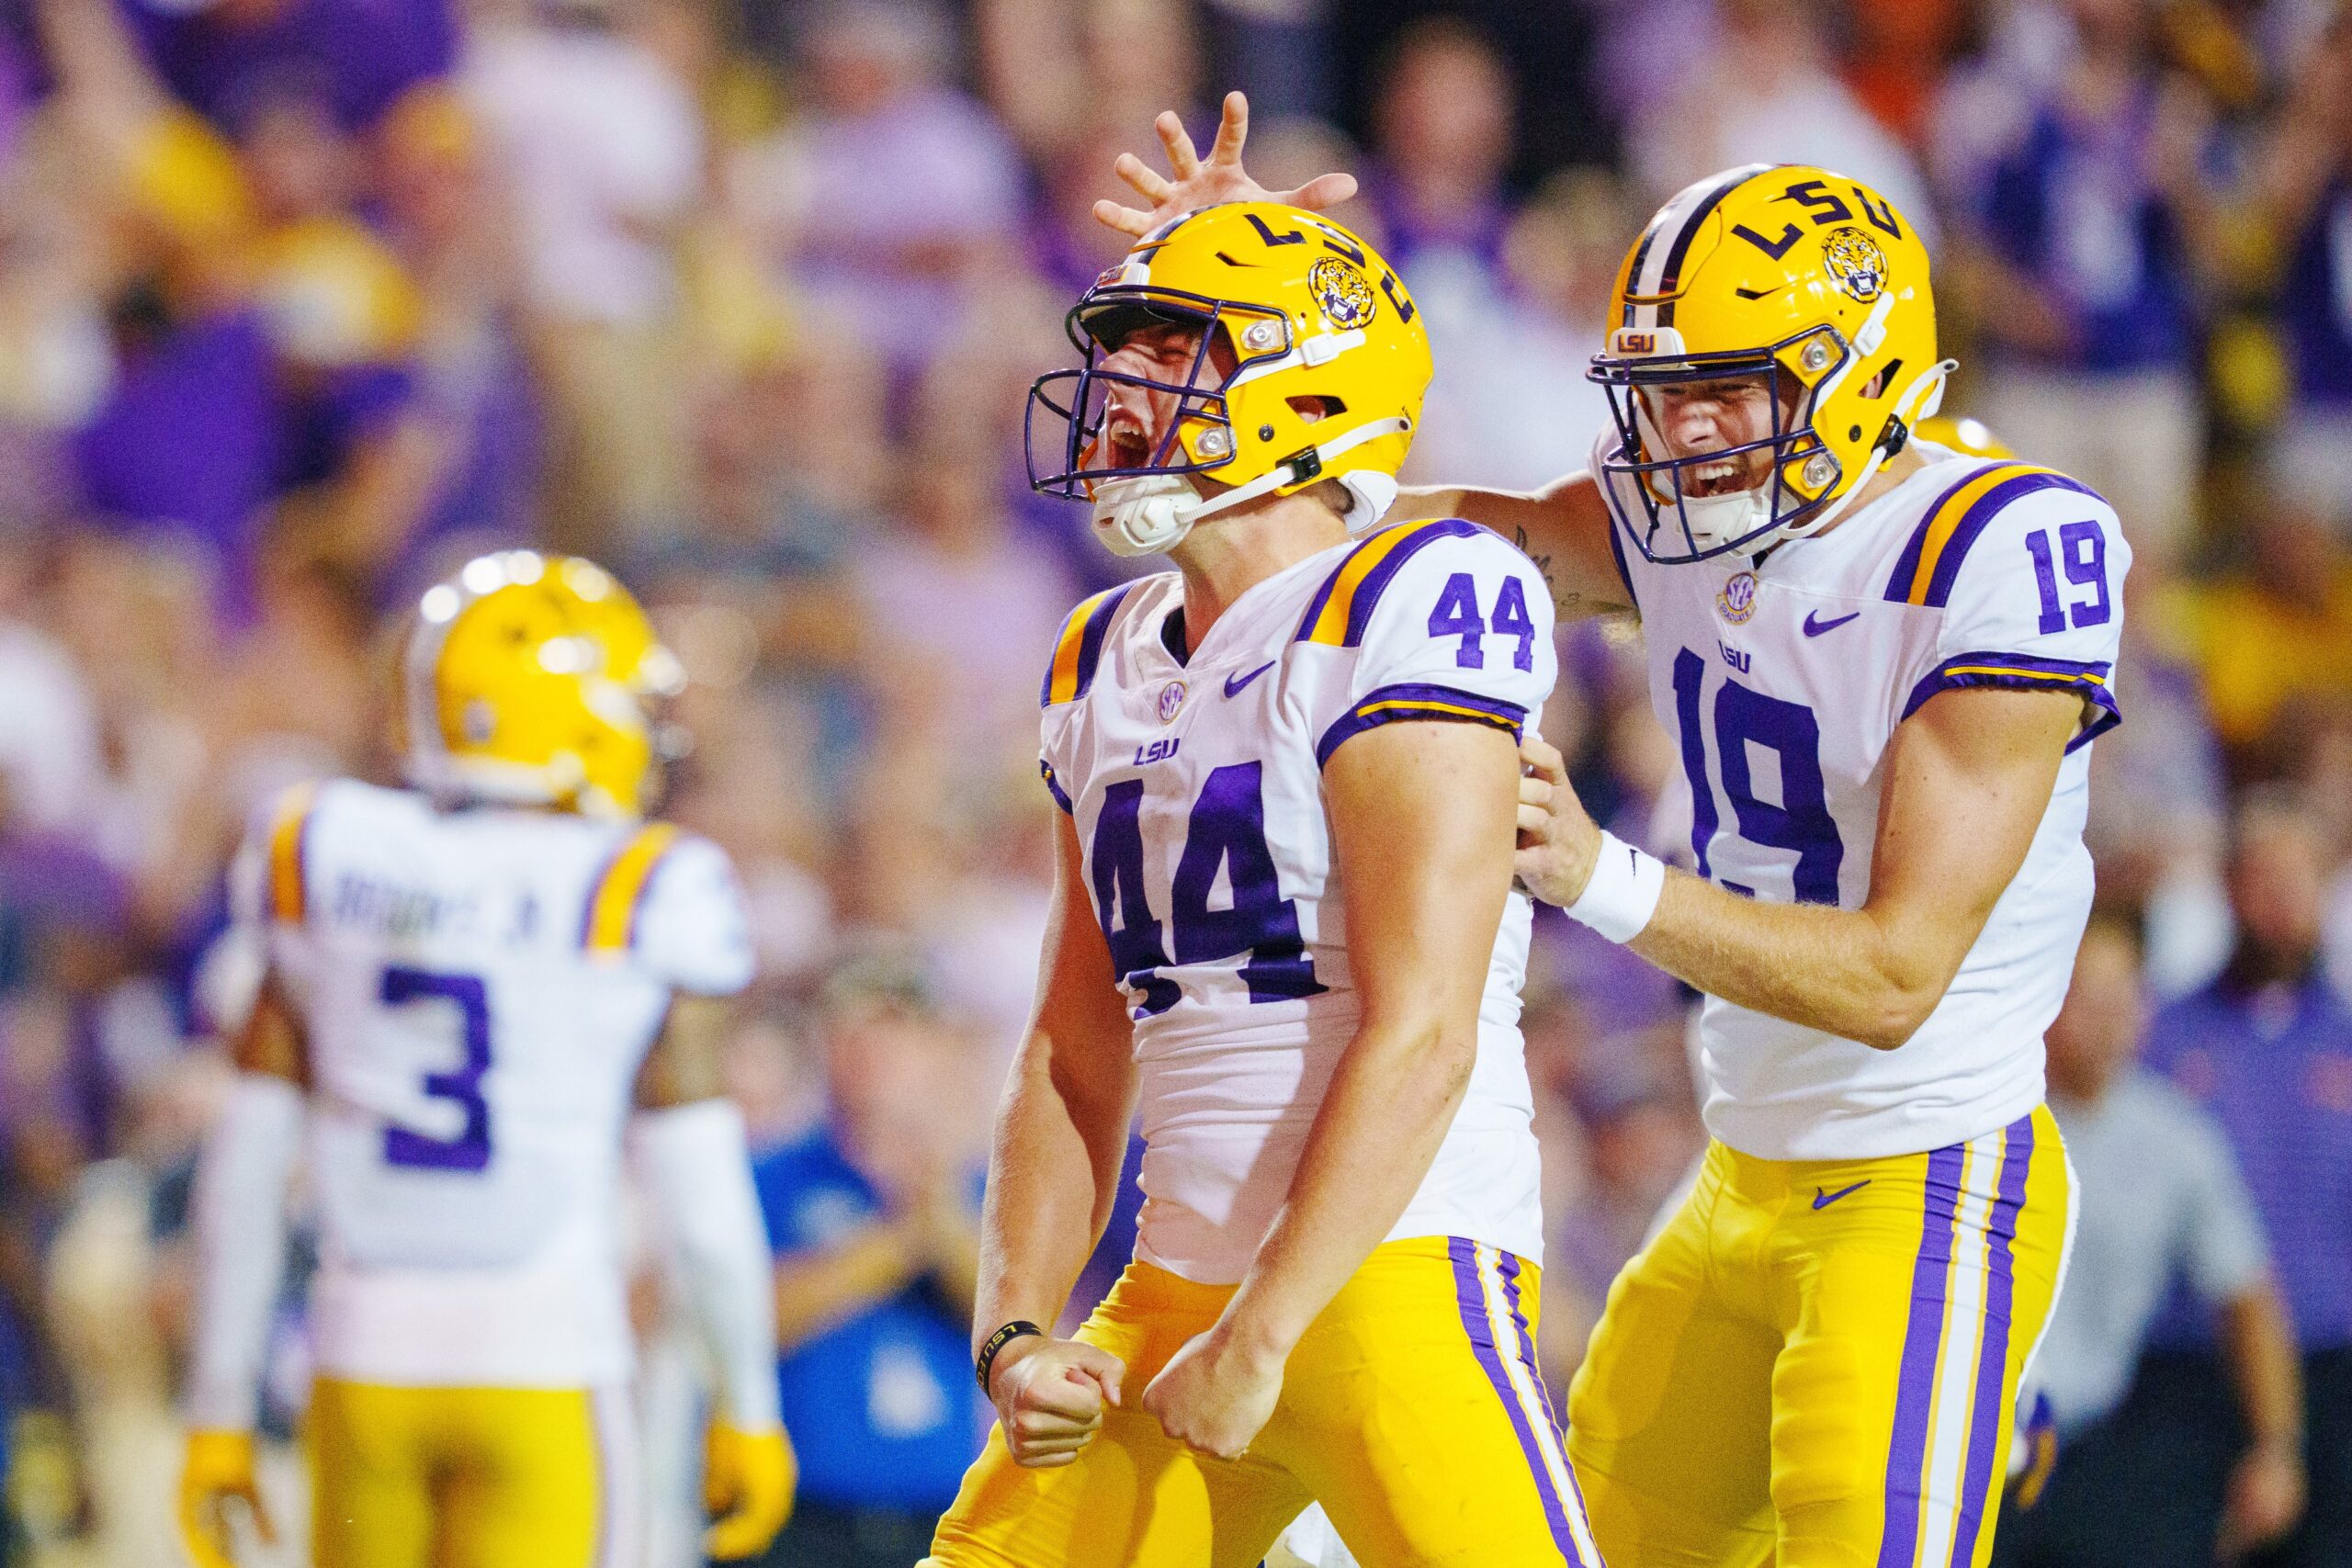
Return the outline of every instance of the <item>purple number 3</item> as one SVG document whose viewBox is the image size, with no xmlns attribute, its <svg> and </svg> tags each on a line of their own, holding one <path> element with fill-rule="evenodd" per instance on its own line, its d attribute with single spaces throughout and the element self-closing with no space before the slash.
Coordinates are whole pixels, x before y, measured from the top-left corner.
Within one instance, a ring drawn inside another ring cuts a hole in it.
<svg viewBox="0 0 2352 1568">
<path fill-rule="evenodd" d="M 438 974 L 395 966 L 383 971 L 379 999 L 387 1007 L 406 1006 L 435 998 L 456 1003 L 463 1023 L 464 1063 L 455 1071 L 426 1073 L 422 1083 L 426 1095 L 457 1102 L 465 1111 L 464 1126 L 455 1138 L 435 1138 L 398 1125 L 385 1128 L 383 1153 L 388 1165 L 465 1172 L 485 1170 L 491 1156 L 490 1114 L 480 1083 L 491 1066 L 491 1029 L 485 986 L 480 976 Z"/>
</svg>

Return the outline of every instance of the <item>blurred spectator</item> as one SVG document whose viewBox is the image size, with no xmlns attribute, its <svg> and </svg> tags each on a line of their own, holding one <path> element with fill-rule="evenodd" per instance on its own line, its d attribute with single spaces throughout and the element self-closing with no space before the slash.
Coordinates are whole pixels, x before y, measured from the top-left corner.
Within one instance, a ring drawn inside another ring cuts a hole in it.
<svg viewBox="0 0 2352 1568">
<path fill-rule="evenodd" d="M 825 1021 L 828 1118 L 816 1131 L 756 1160 L 755 1175 L 776 1258 L 783 1413 L 800 1457 L 800 1490 L 792 1519 L 763 1561 L 776 1568 L 900 1568 L 928 1549 L 932 1527 L 978 1450 L 986 1415 L 969 1371 L 968 1325 L 977 1265 L 978 1176 L 941 1136 L 942 1111 L 970 1093 L 962 1042 L 933 1008 L 920 977 L 891 959 L 871 958 L 841 972 L 829 988 Z"/>
<path fill-rule="evenodd" d="M 414 286 L 392 253 L 348 211 L 360 182 L 360 146 L 336 124 L 326 102 L 290 90 L 252 104 L 235 147 L 167 98 L 110 7 L 44 0 L 40 14 L 73 141 L 66 157 L 82 161 L 118 236 L 107 270 L 87 280 L 113 315 L 115 367 L 107 396 L 75 433 L 74 455 L 85 504 L 127 524 L 184 537 L 219 575 L 220 605 L 235 621 L 251 617 L 259 553 L 269 541 L 363 569 L 397 548 L 415 522 L 423 454 L 407 413 L 413 389 L 405 363 L 419 315 Z"/>
<path fill-rule="evenodd" d="M 462 84 L 466 100 L 497 148 L 505 177 L 500 191 L 518 222 L 537 367 L 549 400 L 550 524 L 560 543 L 594 554 L 681 513 L 684 490 L 684 370 L 678 359 L 678 281 L 672 246 L 702 187 L 703 131 L 691 88 L 663 55 L 629 30 L 650 0 L 538 0 L 525 18 L 482 28 L 472 41 Z"/>
<path fill-rule="evenodd" d="M 785 265 L 815 309 L 840 312 L 867 344 L 901 372 L 916 369 L 989 275 L 985 262 L 1003 259 L 1019 206 L 1019 169 L 1011 143 L 981 107 L 951 85 L 948 28 L 938 12 L 920 0 L 829 0 L 812 10 L 806 31 L 812 114 L 747 154 L 734 175 L 776 262 Z"/>
<path fill-rule="evenodd" d="M 874 635 L 866 650 L 893 714 L 895 732 L 967 766 L 1012 753 L 1033 763 L 1037 718 L 1034 687 L 1045 667 L 1055 631 L 1080 594 L 1051 555 L 1018 547 L 1002 483 L 1013 386 L 986 343 L 977 340 L 936 362 L 919 393 L 901 497 L 900 524 L 864 551 L 854 574 Z"/>
<path fill-rule="evenodd" d="M 1395 42 L 1384 75 L 1375 118 L 1380 169 L 1372 189 L 1389 260 L 1423 292 L 1460 271 L 1498 272 L 1506 219 L 1501 181 L 1511 154 L 1514 85 L 1492 40 L 1465 23 L 1442 17 L 1416 23 Z"/>
<path fill-rule="evenodd" d="M 2278 474 L 2296 497 L 2340 527 L 2352 517 L 2352 31 L 2339 11 L 2324 33 L 2290 57 L 2295 71 L 2289 97 L 2256 172 L 2256 195 L 2287 249 L 2278 319 L 2293 378 L 2293 402 L 2279 430 Z"/>
<path fill-rule="evenodd" d="M 1516 290 L 1504 267 L 1510 220 L 1501 178 L 1510 157 L 1514 88 L 1510 73 L 1489 38 L 1463 22 L 1442 17 L 1416 23 L 1393 45 L 1376 112 L 1379 157 L 1367 188 L 1382 242 L 1421 310 L 1437 364 L 1406 479 L 1532 488 L 1577 465 L 1589 453 L 1578 442 L 1579 413 L 1590 412 L 1581 372 L 1590 351 L 1559 321 Z"/>
<path fill-rule="evenodd" d="M 1955 76 L 1938 118 L 1936 146 L 1956 229 L 1941 266 L 1948 299 L 1962 306 L 1985 337 L 1984 363 L 1968 393 L 1971 410 L 1996 430 L 2033 433 L 2033 457 L 2091 483 L 2113 502 L 2143 552 L 2177 553 L 2193 513 L 2204 423 L 2198 395 L 2192 261 L 2218 228 L 2205 170 L 2211 108 L 2185 79 L 2160 75 L 2155 52 L 2155 7 L 2142 0 L 2068 0 L 2063 29 L 2046 28 L 2058 14 L 2020 6 L 1991 54 Z"/>
<path fill-rule="evenodd" d="M 1601 1042 L 1593 1048 L 1592 1061 L 1570 1092 L 1577 1120 L 1586 1136 L 1586 1183 L 1566 1208 L 1547 1217 L 1543 1334 L 1545 1382 L 1563 1395 L 1618 1271 L 1641 1249 L 1668 1203 L 1682 1190 L 1705 1145 L 1681 1051 L 1679 1023 L 1638 1036 Z"/>
<path fill-rule="evenodd" d="M 2278 759 L 2258 754 L 2284 714 L 2304 723 L 2326 710 L 2352 707 L 2352 547 L 2335 537 L 2308 509 L 2280 498 L 2245 519 L 2242 560 L 2230 573 L 2182 594 L 2175 615 L 2184 643 L 2200 671 L 2216 731 L 2234 752 L 2241 778 L 2275 773 Z"/>
<path fill-rule="evenodd" d="M 1836 73 L 1824 31 L 1826 12 L 1807 0 L 1730 0 L 1721 9 L 1721 32 L 1695 62 L 1682 61 L 1669 74 L 1674 85 L 1635 128 L 1632 173 L 1647 201 L 1661 202 L 1690 183 L 1745 164 L 1781 162 L 1813 164 L 1862 182 L 1891 201 L 1935 250 L 1937 216 L 1910 152 L 1865 108 Z"/>
<path fill-rule="evenodd" d="M 229 132 L 239 133 L 267 104 L 291 96 L 322 102 L 345 131 L 367 131 L 405 92 L 448 73 L 456 54 L 457 27 L 449 0 L 218 0 L 194 5 L 154 4 L 152 0 L 113 0 L 136 25 L 141 47 L 174 96 Z"/>
<path fill-rule="evenodd" d="M 2048 1031 L 2050 1101 L 2064 1135 L 2076 1180 L 2077 1225 L 2064 1290 L 2035 1361 L 2035 1382 L 2054 1408 L 2059 1460 L 2038 1508 L 2003 1519 L 1995 1560 L 2010 1566 L 2188 1568 L 2271 1544 L 2293 1527 L 2304 1502 L 2302 1400 L 2296 1351 L 2258 1218 L 2221 1128 L 2179 1090 L 2135 1064 L 2144 1023 L 2136 934 L 2124 920 L 2100 915 L 2086 931 L 2065 1005 Z M 2156 1417 L 2152 1389 L 2133 1406 L 2125 1400 L 2169 1284 L 2177 1278 L 2217 1316 L 2233 1393 L 2249 1439 L 2186 1463 L 2181 1445 L 2204 1441 L 2208 1432 L 2179 1433 Z"/>
<path fill-rule="evenodd" d="M 2352 1012 L 2324 978 L 2318 963 L 2324 894 L 2331 848 L 2322 819 L 2291 795 L 2263 795 L 2241 807 L 2230 858 L 2229 892 L 2240 931 L 2230 964 L 2211 986 L 2159 1011 L 2151 1029 L 2147 1060 L 2206 1106 L 2227 1133 L 2275 1247 L 2276 1265 L 2301 1352 L 2307 1396 L 2309 1512 L 2274 1561 L 2312 1568 L 2352 1561 L 2352 1233 L 2342 1218 L 2352 1212 Z"/>
</svg>

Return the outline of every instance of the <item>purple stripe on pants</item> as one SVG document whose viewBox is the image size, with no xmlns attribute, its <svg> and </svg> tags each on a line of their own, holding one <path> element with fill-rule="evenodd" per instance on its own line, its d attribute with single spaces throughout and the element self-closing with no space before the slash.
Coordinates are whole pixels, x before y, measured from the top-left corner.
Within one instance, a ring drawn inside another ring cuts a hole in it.
<svg viewBox="0 0 2352 1568">
<path fill-rule="evenodd" d="M 1511 1307 L 1521 1361 L 1532 1376 L 1565 1461 L 1566 1455 L 1566 1425 L 1542 1375 L 1526 1313 L 1521 1306 L 1520 1289 L 1521 1262 L 1515 1255 L 1500 1253 L 1500 1269 L 1507 1300 Z M 1590 1521 L 1572 1464 L 1566 1467 L 1576 1514 L 1586 1521 L 1589 1535 Z"/>
<path fill-rule="evenodd" d="M 1552 1483 L 1549 1469 L 1530 1422 L 1514 1392 L 1502 1354 L 1491 1333 L 1474 1243 L 1466 1238 L 1451 1237 L 1448 1244 L 1457 1288 L 1457 1303 L 1464 1326 L 1479 1362 L 1509 1416 L 1543 1501 L 1552 1537 L 1565 1562 L 1577 1568 L 1588 1568 L 1577 1554 L 1564 1503 Z"/>
<path fill-rule="evenodd" d="M 2007 1127 L 1995 1206 L 1989 1222 L 1988 1269 L 1984 1312 L 1985 1325 L 1971 1416 L 1970 1441 L 1956 1538 L 1951 1562 L 1953 1568 L 1965 1568 L 1972 1562 L 1978 1533 L 1988 1498 L 1997 1435 L 2010 1416 L 2003 1404 L 2013 1294 L 2013 1245 L 2036 1144 L 2030 1114 Z"/>
<path fill-rule="evenodd" d="M 1884 1527 L 1877 1568 L 1910 1568 L 1917 1552 L 1924 1466 L 1953 1243 L 1953 1229 L 1965 1159 L 1965 1145 L 1955 1145 L 1933 1151 L 1928 1157 L 1922 1239 L 1916 1263 L 1885 1483 Z"/>
</svg>

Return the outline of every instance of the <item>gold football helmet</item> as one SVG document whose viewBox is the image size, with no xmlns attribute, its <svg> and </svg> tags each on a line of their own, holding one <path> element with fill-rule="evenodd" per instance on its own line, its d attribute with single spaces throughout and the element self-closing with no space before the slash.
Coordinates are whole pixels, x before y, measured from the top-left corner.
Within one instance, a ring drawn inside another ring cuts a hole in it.
<svg viewBox="0 0 2352 1568">
<path fill-rule="evenodd" d="M 424 594 L 404 650 L 405 700 L 400 743 L 412 783 L 437 793 L 509 803 L 550 805 L 598 816 L 634 817 L 644 809 L 655 765 L 667 750 L 651 706 L 684 689 L 684 671 L 633 597 L 608 572 L 584 558 L 509 550 L 478 558 Z"/>
<path fill-rule="evenodd" d="M 1635 543 L 1654 562 L 1690 561 L 1733 550 L 1751 550 L 1825 526 L 1907 437 L 1913 423 L 1934 413 L 1951 362 L 1939 359 L 1928 255 L 1915 231 L 1886 199 L 1860 184 L 1816 167 L 1754 164 L 1689 186 L 1659 209 L 1630 251 L 1615 283 L 1611 332 L 1589 375 L 1609 392 L 1619 439 L 1595 476 Z M 1653 401 L 1662 388 L 1762 376 L 1773 394 L 1770 434 L 1728 449 L 1675 456 L 1662 440 Z M 1710 494 L 1691 471 L 1752 452 L 1769 453 L 1769 468 L 1759 484 L 1726 494 Z"/>
<path fill-rule="evenodd" d="M 1069 312 L 1067 328 L 1085 364 L 1041 377 L 1032 388 L 1024 435 L 1031 481 L 1043 493 L 1095 502 L 1097 530 L 1114 552 L 1137 555 L 1170 548 L 1200 519 L 1255 498 L 1338 479 L 1348 491 L 1350 527 L 1367 527 L 1389 506 L 1433 367 L 1423 322 L 1393 269 L 1350 231 L 1315 214 L 1270 202 L 1211 206 L 1171 220 L 1136 243 L 1120 265 L 1103 273 Z M 1118 382 L 1177 395 L 1176 416 L 1147 462 L 1127 467 L 1102 462 L 1097 450 L 1109 386 Z M 1161 381 L 1102 368 L 1102 360 L 1138 329 L 1162 322 L 1198 326 L 1202 337 L 1183 382 Z M 1235 487 L 1210 497 L 1194 487 L 1193 474 Z"/>
</svg>

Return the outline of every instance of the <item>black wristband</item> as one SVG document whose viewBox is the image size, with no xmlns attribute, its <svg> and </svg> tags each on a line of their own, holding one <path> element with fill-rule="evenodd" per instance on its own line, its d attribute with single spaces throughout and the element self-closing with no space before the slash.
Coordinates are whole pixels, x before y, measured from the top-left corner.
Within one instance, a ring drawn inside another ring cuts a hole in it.
<svg viewBox="0 0 2352 1568">
<path fill-rule="evenodd" d="M 1012 1320 L 995 1330 L 983 1344 L 976 1361 L 976 1374 L 979 1388 L 986 1397 L 989 1393 L 989 1375 L 994 1360 L 1002 1348 L 1015 1339 L 1025 1337 L 1044 1337 L 1045 1331 L 1036 1325 L 1025 1320 Z"/>
</svg>

